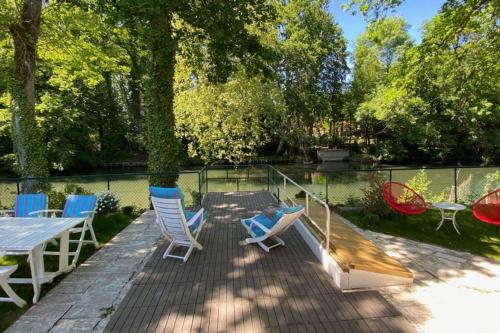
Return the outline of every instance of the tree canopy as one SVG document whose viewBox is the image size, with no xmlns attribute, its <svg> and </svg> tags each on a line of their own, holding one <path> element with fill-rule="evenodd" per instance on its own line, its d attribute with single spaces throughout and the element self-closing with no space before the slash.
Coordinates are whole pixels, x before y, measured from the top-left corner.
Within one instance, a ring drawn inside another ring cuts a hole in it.
<svg viewBox="0 0 500 333">
<path fill-rule="evenodd" d="M 3 0 L 0 9 L 0 161 L 4 171 L 14 171 L 25 177 L 38 177 L 63 170 L 100 167 L 105 163 L 130 160 L 147 161 L 150 171 L 174 176 L 150 179 L 153 183 L 164 184 L 173 181 L 180 163 L 250 162 L 260 155 L 274 154 L 310 160 L 318 146 L 348 147 L 387 162 L 495 162 L 500 157 L 500 64 L 499 2 L 494 0 L 448 0 L 434 17 L 422 27 L 422 42 L 411 40 L 405 20 L 390 13 L 405 0 L 345 0 L 346 10 L 364 13 L 369 26 L 356 40 L 352 54 L 347 53 L 347 43 L 325 0 L 270 0 L 232 1 L 124 0 Z M 35 183 L 25 182 L 26 190 L 36 190 Z"/>
</svg>

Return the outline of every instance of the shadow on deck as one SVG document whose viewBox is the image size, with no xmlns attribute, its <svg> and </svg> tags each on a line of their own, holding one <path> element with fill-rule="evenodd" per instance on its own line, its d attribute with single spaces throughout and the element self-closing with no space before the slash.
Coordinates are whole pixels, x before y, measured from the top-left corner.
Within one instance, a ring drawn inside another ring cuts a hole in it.
<svg viewBox="0 0 500 333">
<path fill-rule="evenodd" d="M 246 235 L 239 219 L 276 207 L 277 203 L 269 192 L 241 192 L 237 193 L 211 193 L 206 195 L 203 206 L 208 210 L 209 220 L 199 239 L 205 249 L 193 253 L 187 263 L 172 259 L 161 259 L 168 242 L 159 247 L 134 282 L 133 286 L 111 319 L 105 332 L 284 332 L 415 332 L 413 326 L 376 291 L 359 291 L 344 293 L 335 287 L 332 281 L 294 228 L 289 229 L 283 236 L 286 246 L 275 248 L 268 254 L 255 245 L 246 245 L 243 241 Z"/>
</svg>

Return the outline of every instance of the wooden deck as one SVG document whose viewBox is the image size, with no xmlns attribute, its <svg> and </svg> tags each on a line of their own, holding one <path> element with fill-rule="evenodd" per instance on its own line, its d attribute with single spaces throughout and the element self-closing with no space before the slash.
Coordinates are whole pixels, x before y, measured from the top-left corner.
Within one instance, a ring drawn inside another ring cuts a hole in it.
<svg viewBox="0 0 500 333">
<path fill-rule="evenodd" d="M 295 229 L 291 228 L 282 236 L 287 246 L 273 249 L 267 254 L 256 245 L 244 245 L 245 231 L 239 220 L 277 205 L 268 192 L 241 192 L 236 193 L 210 193 L 205 197 L 204 206 L 208 211 L 210 219 L 199 237 L 204 251 L 194 251 L 186 265 L 175 259 L 162 259 L 162 254 L 168 244 L 159 247 L 135 281 L 133 286 L 112 317 L 105 332 L 416 332 L 410 323 L 376 291 L 360 291 L 344 293 L 337 289 Z"/>
</svg>

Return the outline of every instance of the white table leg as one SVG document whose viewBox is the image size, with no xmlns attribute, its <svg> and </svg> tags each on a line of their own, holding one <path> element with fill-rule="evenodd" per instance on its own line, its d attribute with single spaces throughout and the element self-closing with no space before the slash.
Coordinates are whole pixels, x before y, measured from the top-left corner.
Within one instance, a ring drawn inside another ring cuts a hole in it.
<svg viewBox="0 0 500 333">
<path fill-rule="evenodd" d="M 460 233 L 458 229 L 458 225 L 456 223 L 456 219 L 455 217 L 458 211 L 456 210 L 455 210 L 452 217 L 452 223 L 454 228 L 459 235 L 460 235 Z"/>
<path fill-rule="evenodd" d="M 440 209 L 441 215 L 441 220 L 437 227 L 435 231 L 439 230 L 443 224 L 445 219 L 445 213 L 443 209 Z"/>
<path fill-rule="evenodd" d="M 43 251 L 43 243 L 34 248 L 29 254 L 30 267 L 32 279 L 33 288 L 34 290 L 33 303 L 35 303 L 39 300 L 41 289 L 41 285 L 43 281 L 45 272 L 44 268 Z"/>
<path fill-rule="evenodd" d="M 60 240 L 59 257 L 59 272 L 64 273 L 68 271 L 72 268 L 68 263 L 69 259 L 69 234 L 70 236 L 69 230 L 61 234 Z"/>
</svg>

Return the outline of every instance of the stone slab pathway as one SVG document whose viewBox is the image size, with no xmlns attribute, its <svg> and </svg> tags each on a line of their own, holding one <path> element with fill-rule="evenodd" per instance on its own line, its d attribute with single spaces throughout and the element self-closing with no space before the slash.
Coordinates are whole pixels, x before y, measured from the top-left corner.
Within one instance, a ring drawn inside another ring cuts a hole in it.
<svg viewBox="0 0 500 333">
<path fill-rule="evenodd" d="M 154 212 L 150 211 L 143 214 L 129 225 L 98 251 L 67 276 L 35 305 L 33 306 L 10 327 L 5 332 L 10 333 L 45 332 L 102 332 L 109 320 L 112 312 L 117 307 L 132 285 L 132 281 L 136 274 L 141 271 L 146 261 L 156 248 L 156 244 L 161 237 L 160 230 L 154 222 Z"/>
<path fill-rule="evenodd" d="M 439 246 L 422 243 L 398 237 L 377 233 L 359 228 L 343 218 L 343 220 L 364 236 L 372 241 L 388 254 L 397 259 L 414 273 L 415 280 L 413 285 L 378 288 L 382 295 L 391 303 L 422 332 L 499 332 L 498 310 L 500 309 L 500 262 L 468 253 L 447 249 Z"/>
</svg>

